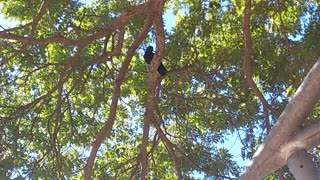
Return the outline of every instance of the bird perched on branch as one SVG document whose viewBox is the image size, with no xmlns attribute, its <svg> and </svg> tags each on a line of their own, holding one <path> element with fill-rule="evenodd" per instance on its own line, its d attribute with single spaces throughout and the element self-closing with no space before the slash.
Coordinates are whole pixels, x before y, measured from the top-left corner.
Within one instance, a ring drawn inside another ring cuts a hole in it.
<svg viewBox="0 0 320 180">
<path fill-rule="evenodd" d="M 153 51 L 153 47 L 152 46 L 148 46 L 143 57 L 147 64 L 150 64 L 152 60 L 154 55 Z M 158 70 L 159 74 L 162 76 L 164 76 L 165 75 L 167 71 L 165 67 L 161 61 L 160 63 L 157 70 Z"/>
</svg>

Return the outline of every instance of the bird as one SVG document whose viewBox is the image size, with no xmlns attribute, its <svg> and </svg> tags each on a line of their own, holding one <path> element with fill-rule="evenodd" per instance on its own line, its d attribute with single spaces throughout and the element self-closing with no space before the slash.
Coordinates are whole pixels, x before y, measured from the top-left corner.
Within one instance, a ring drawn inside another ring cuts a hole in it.
<svg viewBox="0 0 320 180">
<path fill-rule="evenodd" d="M 154 55 L 153 51 L 153 47 L 152 46 L 148 46 L 143 57 L 147 64 L 150 64 L 152 60 Z M 166 74 L 167 70 L 163 64 L 162 61 L 159 65 L 157 70 L 161 76 L 164 76 Z"/>
</svg>

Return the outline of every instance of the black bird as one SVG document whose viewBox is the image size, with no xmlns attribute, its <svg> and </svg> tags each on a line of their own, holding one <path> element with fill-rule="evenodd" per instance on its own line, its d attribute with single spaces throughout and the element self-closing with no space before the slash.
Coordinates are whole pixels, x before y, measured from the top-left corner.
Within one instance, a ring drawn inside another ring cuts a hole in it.
<svg viewBox="0 0 320 180">
<path fill-rule="evenodd" d="M 152 46 L 148 46 L 145 52 L 144 56 L 143 56 L 147 64 L 150 64 L 152 60 L 154 55 L 153 51 L 153 47 Z M 158 69 L 157 69 L 160 75 L 163 76 L 165 75 L 167 71 L 165 67 L 162 62 L 159 65 Z"/>
</svg>

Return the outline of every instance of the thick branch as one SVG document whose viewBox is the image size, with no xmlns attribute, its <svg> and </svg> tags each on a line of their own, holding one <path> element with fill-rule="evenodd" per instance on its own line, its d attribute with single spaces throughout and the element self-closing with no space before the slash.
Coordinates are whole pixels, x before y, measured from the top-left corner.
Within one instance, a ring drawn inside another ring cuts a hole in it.
<svg viewBox="0 0 320 180">
<path fill-rule="evenodd" d="M 283 112 L 280 116 L 277 122 L 272 130 L 266 138 L 264 142 L 259 147 L 245 171 L 241 178 L 246 180 L 263 178 L 263 176 L 267 175 L 263 169 L 265 169 L 267 165 L 268 159 L 275 156 L 276 152 L 281 148 L 279 147 L 285 143 L 283 142 L 290 140 L 292 136 L 303 123 L 307 118 L 314 108 L 318 102 L 320 98 L 320 58 L 319 58 L 302 83 L 295 94 L 292 99 L 288 104 Z"/>
<path fill-rule="evenodd" d="M 109 113 L 108 119 L 104 126 L 101 130 L 99 134 L 97 136 L 95 141 L 93 142 L 91 151 L 86 165 L 84 169 L 84 173 L 85 179 L 91 179 L 91 176 L 93 171 L 94 161 L 98 150 L 102 143 L 109 134 L 112 129 L 115 120 L 117 109 L 118 104 L 118 100 L 120 96 L 120 87 L 124 79 L 128 69 L 131 60 L 135 53 L 135 51 L 139 46 L 139 45 L 142 41 L 147 35 L 152 24 L 151 25 L 150 17 L 147 17 L 147 20 L 142 30 L 138 36 L 134 41 L 130 47 L 124 60 L 124 61 L 121 66 L 120 70 L 116 79 L 114 83 L 113 94 L 111 103 L 111 107 Z"/>
<path fill-rule="evenodd" d="M 141 170 L 141 179 L 143 180 L 146 178 L 148 165 L 147 162 L 147 150 L 146 150 L 148 142 L 149 130 L 151 122 L 154 117 L 154 108 L 155 96 L 157 81 L 157 68 L 159 65 L 162 58 L 163 60 L 165 46 L 164 37 L 165 37 L 163 24 L 162 17 L 162 12 L 164 5 L 165 1 L 161 0 L 155 1 L 152 2 L 152 7 L 148 13 L 150 15 L 154 15 L 154 25 L 156 33 L 156 40 L 157 50 L 154 57 L 152 62 L 151 62 L 148 81 L 149 85 L 147 96 L 146 107 L 146 111 L 144 121 L 143 133 L 142 144 L 140 149 L 141 165 L 142 165 Z"/>
<path fill-rule="evenodd" d="M 252 62 L 251 53 L 252 49 L 251 48 L 251 36 L 250 27 L 251 7 L 251 0 L 246 0 L 244 12 L 243 29 L 244 34 L 245 50 L 243 68 L 246 82 L 247 82 L 249 86 L 257 97 L 258 97 L 261 102 L 263 106 L 263 111 L 266 123 L 267 132 L 269 132 L 271 128 L 270 125 L 269 119 L 268 108 L 272 109 L 272 108 L 268 103 L 262 94 L 253 80 L 252 75 L 251 66 Z"/>
<path fill-rule="evenodd" d="M 39 22 L 42 18 L 45 12 L 48 7 L 50 1 L 48 0 L 44 0 L 41 5 L 39 12 L 35 18 L 34 18 L 31 26 L 32 26 L 31 38 L 33 38 L 34 33 L 36 30 L 36 26 L 37 26 Z"/>
<path fill-rule="evenodd" d="M 317 120 L 308 125 L 299 129 L 295 135 L 287 142 L 278 149 L 276 151 L 272 156 L 264 161 L 263 165 L 254 170 L 259 173 L 259 177 L 261 178 L 270 174 L 274 172 L 284 166 L 285 166 L 288 158 L 292 153 L 298 149 L 303 149 L 307 150 L 312 148 L 316 146 L 320 143 L 320 119 Z M 255 179 L 254 177 L 249 175 L 250 174 L 245 174 L 240 177 L 246 180 L 247 179 Z"/>
<path fill-rule="evenodd" d="M 34 45 L 46 45 L 50 43 L 59 43 L 66 46 L 85 46 L 89 44 L 93 41 L 104 37 L 108 34 L 112 33 L 118 29 L 123 29 L 123 28 L 132 17 L 143 14 L 146 12 L 146 4 L 142 4 L 144 5 L 137 6 L 125 12 L 116 20 L 108 26 L 97 31 L 90 36 L 84 38 L 78 39 L 70 39 L 66 38 L 61 35 L 55 36 L 54 37 L 38 39 L 32 38 L 16 35 L 12 33 L 11 29 L 6 30 L 4 31 L 0 31 L 0 38 L 7 39 L 16 40 L 22 43 L 27 46 Z M 32 22 L 31 24 L 27 24 L 33 26 Z"/>
</svg>

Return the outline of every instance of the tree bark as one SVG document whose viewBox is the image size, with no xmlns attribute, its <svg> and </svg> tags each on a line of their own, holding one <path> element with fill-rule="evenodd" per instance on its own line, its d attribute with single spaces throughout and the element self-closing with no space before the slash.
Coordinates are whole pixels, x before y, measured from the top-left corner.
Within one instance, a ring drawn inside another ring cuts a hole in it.
<svg viewBox="0 0 320 180">
<path fill-rule="evenodd" d="M 267 167 L 270 168 L 270 166 L 267 166 L 269 161 L 281 148 L 281 146 L 285 144 L 285 142 L 290 140 L 294 134 L 302 125 L 309 115 L 313 110 L 315 106 L 318 102 L 320 98 L 320 58 L 319 58 L 302 83 L 295 94 L 282 113 L 274 127 L 266 138 L 264 142 L 260 145 L 246 169 L 244 173 L 241 175 L 240 179 L 250 180 L 251 179 L 260 179 L 265 176 L 274 171 L 274 169 L 266 169 Z"/>
<path fill-rule="evenodd" d="M 289 157 L 287 161 L 287 165 L 292 173 L 296 180 L 316 180 L 320 179 L 320 177 L 318 169 L 314 161 L 312 160 L 311 155 L 308 154 L 306 150 L 302 149 L 296 149 L 298 150 L 294 150 L 292 154 Z"/>
</svg>

